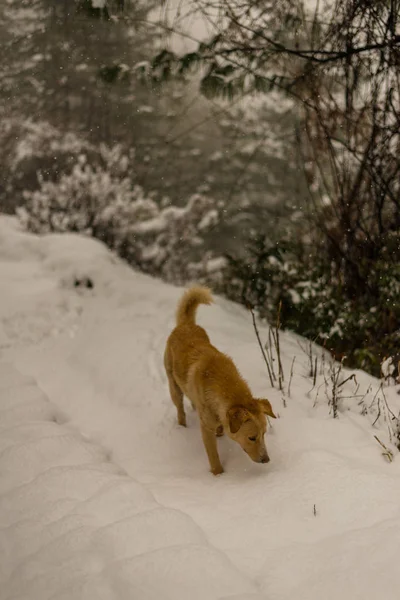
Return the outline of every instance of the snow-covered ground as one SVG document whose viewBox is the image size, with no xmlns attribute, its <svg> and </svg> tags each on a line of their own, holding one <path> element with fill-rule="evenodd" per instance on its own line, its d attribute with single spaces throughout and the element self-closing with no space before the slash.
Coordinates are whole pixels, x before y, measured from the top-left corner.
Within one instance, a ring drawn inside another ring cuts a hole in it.
<svg viewBox="0 0 400 600">
<path fill-rule="evenodd" d="M 38 237 L 21 232 L 14 218 L 0 217 L 0 600 L 30 599 L 207 600 L 227 598 L 239 600 L 355 600 L 398 599 L 397 565 L 400 535 L 400 458 L 388 432 L 397 423 L 389 418 L 388 407 L 398 415 L 400 400 L 395 384 L 379 390 L 380 382 L 361 372 L 340 387 L 339 419 L 333 419 L 325 392 L 324 376 L 319 373 L 314 389 L 303 341 L 291 334 L 281 334 L 286 408 L 278 388 L 271 389 L 249 316 L 244 309 L 218 297 L 214 306 L 199 308 L 199 322 L 206 327 L 214 343 L 233 357 L 257 396 L 267 395 L 279 416 L 266 438 L 271 461 L 268 465 L 255 464 L 229 439 L 218 440 L 226 474 L 216 478 L 209 473 L 196 415 L 188 408 L 188 429 L 179 428 L 168 393 L 162 362 L 165 340 L 174 322 L 175 304 L 183 291 L 132 271 L 98 242 L 71 235 Z M 393 453 L 393 462 L 388 461 L 374 435 Z M 89 276 L 95 287 L 88 289 L 74 283 Z M 290 397 L 287 392 L 292 360 L 296 355 Z M 267 339 L 265 327 L 259 331 Z"/>
</svg>

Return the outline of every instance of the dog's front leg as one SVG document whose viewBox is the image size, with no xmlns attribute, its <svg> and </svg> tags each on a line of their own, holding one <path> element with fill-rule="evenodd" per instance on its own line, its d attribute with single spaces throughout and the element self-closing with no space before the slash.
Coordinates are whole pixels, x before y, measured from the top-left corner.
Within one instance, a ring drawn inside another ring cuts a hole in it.
<svg viewBox="0 0 400 600">
<path fill-rule="evenodd" d="M 204 444 L 208 457 L 211 469 L 211 471 L 214 475 L 218 475 L 224 472 L 223 468 L 220 461 L 217 448 L 217 443 L 215 435 L 215 432 L 210 430 L 201 423 L 201 428 L 202 436 Z"/>
</svg>

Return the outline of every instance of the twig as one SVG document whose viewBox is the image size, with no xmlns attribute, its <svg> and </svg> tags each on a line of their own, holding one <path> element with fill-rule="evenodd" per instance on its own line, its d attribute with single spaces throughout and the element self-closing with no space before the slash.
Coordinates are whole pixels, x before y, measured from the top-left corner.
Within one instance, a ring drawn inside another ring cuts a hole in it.
<svg viewBox="0 0 400 600">
<path fill-rule="evenodd" d="M 395 421 L 396 427 L 394 428 L 392 424 L 388 425 L 390 441 L 392 442 L 393 435 L 396 440 L 395 444 L 398 450 L 400 450 L 400 419 L 394 414 L 389 405 L 384 392 L 382 388 L 382 393 L 385 405 L 388 412 L 391 418 L 391 421 Z"/>
<path fill-rule="evenodd" d="M 317 391 L 313 406 L 314 409 L 316 405 L 317 405 L 317 403 L 319 392 L 322 386 L 325 384 L 325 390 L 327 384 L 326 379 L 325 381 L 321 383 L 317 389 Z"/>
<path fill-rule="evenodd" d="M 339 384 L 338 387 L 339 388 L 343 385 L 350 380 L 354 380 L 356 383 L 357 385 L 357 382 L 355 374 L 353 373 Z"/>
<path fill-rule="evenodd" d="M 301 349 L 306 355 L 308 359 L 310 367 L 309 366 L 309 371 L 308 376 L 313 378 L 314 374 L 314 365 L 312 349 L 312 340 L 307 340 L 309 343 L 308 347 L 303 347 L 303 346 L 297 339 L 297 343 Z"/>
<path fill-rule="evenodd" d="M 282 303 L 280 301 L 277 315 L 277 319 L 275 328 L 271 327 L 269 329 L 269 338 L 273 340 L 278 362 L 278 376 L 279 388 L 282 392 L 283 390 L 284 373 L 281 359 L 280 345 L 279 330 L 281 325 L 280 320 L 280 315 Z M 271 355 L 272 357 L 272 350 Z"/>
<path fill-rule="evenodd" d="M 289 399 L 291 397 L 290 394 L 291 384 L 293 376 L 294 365 L 296 358 L 296 356 L 294 356 L 292 361 L 290 373 L 290 377 L 288 387 L 288 395 Z"/>
<path fill-rule="evenodd" d="M 398 420 L 398 419 L 391 409 L 388 403 L 383 389 L 382 388 L 382 393 L 385 404 L 388 411 L 392 418 L 392 420 Z"/>
<path fill-rule="evenodd" d="M 365 415 L 368 414 L 368 409 L 364 400 L 365 400 L 365 398 L 369 393 L 371 390 L 371 384 L 367 389 L 367 390 L 358 403 L 359 407 L 361 404 L 363 408 L 362 409 L 361 414 Z"/>
<path fill-rule="evenodd" d="M 323 345 L 323 349 L 321 361 L 320 374 L 324 374 L 323 373 L 325 370 L 325 352 L 326 340 L 325 338 Z"/>
<path fill-rule="evenodd" d="M 337 369 L 333 367 L 331 376 L 332 386 L 332 400 L 331 400 L 333 412 L 333 418 L 337 418 L 338 409 L 339 397 L 338 391 L 339 387 L 338 383 L 343 364 L 341 360 Z"/>
<path fill-rule="evenodd" d="M 296 340 L 297 344 L 303 352 L 303 354 L 304 352 L 307 356 L 308 354 L 307 350 L 303 347 L 299 340 Z"/>
<path fill-rule="evenodd" d="M 380 398 L 378 398 L 378 413 L 376 418 L 372 424 L 373 427 L 379 419 L 381 414 L 380 403 Z"/>
<path fill-rule="evenodd" d="M 272 336 L 274 343 L 276 353 L 278 360 L 278 381 L 279 389 L 282 390 L 283 388 L 283 374 L 282 365 L 280 359 L 279 335 L 279 330 L 277 329 L 270 328 L 271 332 L 272 332 Z"/>
<path fill-rule="evenodd" d="M 271 327 L 269 327 L 268 332 L 268 351 L 266 346 L 265 349 L 266 347 L 268 357 L 270 361 L 271 369 L 273 378 L 276 382 L 276 375 L 274 369 L 274 364 L 273 366 L 274 360 L 272 350 L 272 340 Z"/>
<path fill-rule="evenodd" d="M 280 320 L 282 305 L 282 301 L 280 301 L 279 304 L 277 316 L 276 331 L 276 347 L 278 359 L 279 373 L 280 378 L 281 377 L 281 385 L 284 379 L 284 373 L 281 360 L 280 344 L 279 331 L 281 326 L 281 322 Z M 281 386 L 280 384 L 280 389 L 282 389 L 282 384 Z"/>
<path fill-rule="evenodd" d="M 313 377 L 313 365 L 312 348 L 312 343 L 310 339 L 309 342 L 309 352 L 310 370 L 310 377 Z"/>
<path fill-rule="evenodd" d="M 314 373 L 313 382 L 313 386 L 314 388 L 316 384 L 317 370 L 318 360 L 318 356 L 316 356 L 315 358 Z"/>
<path fill-rule="evenodd" d="M 381 390 L 382 384 L 381 384 L 375 394 L 371 403 L 368 408 L 371 409 L 379 392 Z"/>
<path fill-rule="evenodd" d="M 384 450 L 385 451 L 381 454 L 384 456 L 390 461 L 388 462 L 393 462 L 393 454 L 381 441 L 375 434 L 374 437 Z"/>
<path fill-rule="evenodd" d="M 249 306 L 249 310 L 250 310 L 252 316 L 253 324 L 258 342 L 265 362 L 267 366 L 268 373 L 270 381 L 272 387 L 274 387 L 274 385 L 270 366 L 268 362 L 268 360 L 263 348 L 259 334 L 256 322 L 254 313 L 253 308 Z"/>
<path fill-rule="evenodd" d="M 319 386 L 318 391 L 319 393 L 319 389 L 323 386 L 321 385 L 325 384 L 325 394 L 328 400 L 328 405 L 332 404 L 331 403 L 331 399 L 329 397 L 328 391 L 329 387 L 329 383 L 326 375 L 324 372 L 324 382 Z M 330 366 L 331 371 L 334 367 L 334 363 L 333 362 Z"/>
</svg>

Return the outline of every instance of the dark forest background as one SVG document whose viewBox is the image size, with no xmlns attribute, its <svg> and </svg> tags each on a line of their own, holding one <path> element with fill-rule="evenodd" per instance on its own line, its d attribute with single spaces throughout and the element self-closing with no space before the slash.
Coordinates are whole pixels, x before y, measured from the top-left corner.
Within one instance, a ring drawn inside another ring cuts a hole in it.
<svg viewBox="0 0 400 600">
<path fill-rule="evenodd" d="M 135 267 L 179 285 L 194 279 L 211 285 L 216 291 L 256 309 L 261 317 L 274 318 L 280 305 L 282 325 L 323 344 L 346 363 L 378 374 L 383 357 L 399 355 L 400 229 L 400 3 L 396 0 L 270 1 L 231 0 L 197 0 L 169 2 L 114 0 L 1 0 L 0 5 L 0 165 L 0 211 L 17 214 L 23 226 L 36 233 L 76 231 L 99 238 Z"/>
</svg>

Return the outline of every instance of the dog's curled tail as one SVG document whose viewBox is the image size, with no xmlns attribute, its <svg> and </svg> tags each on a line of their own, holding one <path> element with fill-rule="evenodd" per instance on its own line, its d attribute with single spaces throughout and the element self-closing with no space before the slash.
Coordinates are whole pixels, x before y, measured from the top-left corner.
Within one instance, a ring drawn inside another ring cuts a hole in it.
<svg viewBox="0 0 400 600">
<path fill-rule="evenodd" d="M 195 319 L 197 308 L 199 304 L 211 304 L 213 300 L 211 292 L 208 288 L 200 286 L 191 286 L 184 294 L 178 305 L 176 316 L 177 325 L 188 324 L 195 324 Z"/>
</svg>

